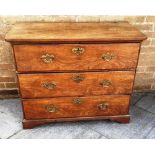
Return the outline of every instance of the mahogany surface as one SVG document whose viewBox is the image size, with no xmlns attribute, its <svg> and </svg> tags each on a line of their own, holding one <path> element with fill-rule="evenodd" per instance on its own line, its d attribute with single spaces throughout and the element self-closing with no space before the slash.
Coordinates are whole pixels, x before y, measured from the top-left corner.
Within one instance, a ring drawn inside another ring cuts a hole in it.
<svg viewBox="0 0 155 155">
<path fill-rule="evenodd" d="M 25 117 L 25 119 L 29 120 L 30 119 L 48 119 L 52 118 L 79 117 L 98 116 L 108 116 L 123 115 L 127 115 L 129 111 L 129 103 L 130 95 L 118 96 L 112 96 L 114 95 L 106 96 L 102 95 L 102 96 L 79 97 L 78 98 L 82 102 L 78 104 L 74 103 L 74 99 L 78 97 L 64 97 L 59 98 L 41 99 L 33 99 L 23 100 L 23 105 Z M 49 112 L 47 108 L 47 107 L 51 105 L 53 106 L 57 109 L 56 110 L 55 112 Z M 98 106 L 99 105 L 103 103 L 104 104 L 108 104 L 106 109 L 101 110 Z"/>
<path fill-rule="evenodd" d="M 108 72 L 99 72 L 71 73 L 57 73 L 35 74 L 20 74 L 18 75 L 21 94 L 22 98 L 36 98 L 51 97 L 72 96 L 88 96 L 93 95 L 114 94 L 131 94 L 132 90 L 134 76 L 134 72 L 132 71 L 112 71 Z M 48 89 L 42 86 L 45 83 L 53 83 L 57 86 L 53 89 Z M 108 80 L 112 83 L 111 84 L 110 86 L 105 86 L 105 87 L 99 84 L 104 80 Z M 83 81 L 77 82 L 73 80 L 74 79 L 72 78 L 77 76 L 81 76 L 84 78 Z"/>
<path fill-rule="evenodd" d="M 64 42 L 73 41 L 84 41 L 88 42 L 89 41 L 93 42 L 97 41 L 114 42 L 139 42 L 147 38 L 146 37 L 146 36 L 134 27 L 132 26 L 127 22 L 113 22 L 91 23 L 58 23 L 33 22 L 27 23 L 23 22 L 25 23 L 17 23 L 10 31 L 6 36 L 6 41 L 17 42 L 55 42 L 66 41 Z"/>
<path fill-rule="evenodd" d="M 50 45 L 50 44 L 28 45 L 14 45 L 15 59 L 16 57 L 17 67 L 17 71 L 20 72 L 47 72 L 58 71 L 56 72 L 76 71 L 89 70 L 87 71 L 96 70 L 102 70 L 106 69 L 112 70 L 131 69 L 135 69 L 137 62 L 138 55 L 139 49 L 139 43 L 122 43 L 120 44 L 56 44 Z M 54 58 L 53 62 L 47 64 L 42 61 L 41 56 L 46 54 L 52 55 L 55 57 Z M 76 55 L 76 54 L 72 52 L 72 49 L 76 47 L 79 47 L 84 48 L 85 52 L 81 55 Z M 107 53 L 112 54 L 113 58 L 109 61 L 104 60 L 102 59 L 102 55 L 107 54 Z"/>
<path fill-rule="evenodd" d="M 85 117 L 73 117 L 69 118 L 49 119 L 43 119 L 29 120 L 23 119 L 23 128 L 26 129 L 30 129 L 35 127 L 38 126 L 48 123 L 63 122 L 67 122 L 65 121 L 70 122 L 81 121 L 88 120 L 86 121 L 91 120 L 91 121 L 96 120 L 109 120 L 114 121 L 120 123 L 129 123 L 130 121 L 130 115 L 117 115 L 115 116 L 101 116 Z"/>
<path fill-rule="evenodd" d="M 127 22 L 114 22 L 92 23 L 57 23 L 35 22 L 31 22 L 27 23 L 16 23 L 4 38 L 11 43 L 13 48 L 17 73 L 20 96 L 22 100 L 23 112 L 24 117 L 23 122 L 23 128 L 27 129 L 50 122 L 74 121 L 87 120 L 97 120 L 106 119 L 122 123 L 129 123 L 130 119 L 129 111 L 131 98 L 140 49 L 141 43 L 146 37 L 144 34 Z"/>
</svg>

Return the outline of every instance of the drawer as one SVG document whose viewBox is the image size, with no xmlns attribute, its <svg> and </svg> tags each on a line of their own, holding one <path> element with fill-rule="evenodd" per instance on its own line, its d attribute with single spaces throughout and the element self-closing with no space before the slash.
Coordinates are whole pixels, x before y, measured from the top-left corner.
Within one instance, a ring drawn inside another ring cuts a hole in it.
<svg viewBox="0 0 155 155">
<path fill-rule="evenodd" d="M 74 73 L 56 73 L 34 74 L 19 74 L 18 76 L 21 94 L 22 98 L 41 98 L 45 97 L 72 96 L 98 95 L 109 94 L 130 94 L 132 90 L 134 76 L 134 72 L 130 71 L 110 71 L 108 72 L 96 72 Z"/>
<path fill-rule="evenodd" d="M 109 95 L 111 96 L 102 96 L 82 97 L 62 97 L 58 98 L 42 99 L 31 99 L 23 100 L 23 107 L 24 111 L 25 119 L 48 119 L 52 118 L 79 117 L 100 116 L 108 116 L 123 115 L 127 115 L 129 111 L 129 104 L 130 96 L 126 95 L 119 96 L 115 95 L 116 96 Z"/>
<path fill-rule="evenodd" d="M 56 72 L 62 71 L 93 70 L 100 70 L 109 69 L 114 70 L 114 69 L 118 70 L 123 69 L 133 69 L 136 67 L 137 63 L 138 56 L 139 50 L 139 43 L 120 43 L 116 44 L 50 44 L 52 45 L 46 44 L 42 44 L 38 45 L 34 44 L 30 45 L 13 45 L 14 49 L 15 57 L 17 65 L 17 71 L 20 72 L 29 72 L 27 71 L 34 72 L 41 72 L 58 71 Z"/>
</svg>

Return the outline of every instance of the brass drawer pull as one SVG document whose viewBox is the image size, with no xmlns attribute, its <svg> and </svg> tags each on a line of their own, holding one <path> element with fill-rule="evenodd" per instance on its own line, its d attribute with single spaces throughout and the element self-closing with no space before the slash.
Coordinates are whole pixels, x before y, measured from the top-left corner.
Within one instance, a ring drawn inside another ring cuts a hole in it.
<svg viewBox="0 0 155 155">
<path fill-rule="evenodd" d="M 48 105 L 47 107 L 46 105 L 46 110 L 51 113 L 52 113 L 57 111 L 57 107 L 53 105 Z"/>
<path fill-rule="evenodd" d="M 109 80 L 102 80 L 99 84 L 103 87 L 108 87 L 112 86 L 112 82 Z"/>
<path fill-rule="evenodd" d="M 56 84 L 52 82 L 49 82 L 41 84 L 42 87 L 48 89 L 53 90 L 56 86 Z"/>
<path fill-rule="evenodd" d="M 82 99 L 78 98 L 74 98 L 72 102 L 77 105 L 79 105 L 83 102 Z"/>
<path fill-rule="evenodd" d="M 109 106 L 109 104 L 105 102 L 102 103 L 97 105 L 98 109 L 102 110 L 106 110 Z"/>
<path fill-rule="evenodd" d="M 48 64 L 53 62 L 55 58 L 55 56 L 53 55 L 45 54 L 41 56 L 41 60 L 45 63 Z"/>
<path fill-rule="evenodd" d="M 102 60 L 106 61 L 110 61 L 114 58 L 114 54 L 112 53 L 108 53 L 110 52 L 106 53 L 101 56 Z"/>
<path fill-rule="evenodd" d="M 78 56 L 82 55 L 84 53 L 85 49 L 81 47 L 75 47 L 77 48 L 73 48 L 72 51 L 72 52 Z"/>
<path fill-rule="evenodd" d="M 76 81 L 74 82 L 78 83 L 84 80 L 84 76 L 82 75 L 75 75 L 72 77 L 73 81 Z"/>
</svg>

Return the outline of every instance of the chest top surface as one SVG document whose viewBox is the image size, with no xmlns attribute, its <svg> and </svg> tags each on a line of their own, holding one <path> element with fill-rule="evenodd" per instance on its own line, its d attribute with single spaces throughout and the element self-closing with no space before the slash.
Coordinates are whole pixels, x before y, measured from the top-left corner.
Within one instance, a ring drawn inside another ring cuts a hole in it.
<svg viewBox="0 0 155 155">
<path fill-rule="evenodd" d="M 7 41 L 14 42 L 59 42 L 63 41 L 67 42 L 76 42 L 80 41 L 82 42 L 91 41 L 98 42 L 96 41 L 105 42 L 139 42 L 147 38 L 146 37 L 146 36 L 134 27 L 127 22 L 114 22 L 92 23 L 60 23 L 34 22 L 28 23 L 19 23 L 15 24 L 12 28 L 7 34 L 5 38 Z"/>
</svg>

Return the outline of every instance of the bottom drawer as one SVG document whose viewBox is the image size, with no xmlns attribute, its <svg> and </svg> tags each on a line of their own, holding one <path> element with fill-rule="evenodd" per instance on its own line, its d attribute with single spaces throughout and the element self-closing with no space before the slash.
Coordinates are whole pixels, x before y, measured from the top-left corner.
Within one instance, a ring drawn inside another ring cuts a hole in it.
<svg viewBox="0 0 155 155">
<path fill-rule="evenodd" d="M 31 99 L 23 100 L 23 107 L 24 111 L 25 119 L 41 119 L 60 118 L 82 117 L 101 116 L 108 116 L 123 115 L 127 115 L 129 111 L 129 106 L 130 96 L 128 95 L 113 95 L 107 96 L 109 95 L 103 95 L 105 96 L 101 96 L 81 97 L 62 97 L 58 98 L 42 99 Z"/>
</svg>

